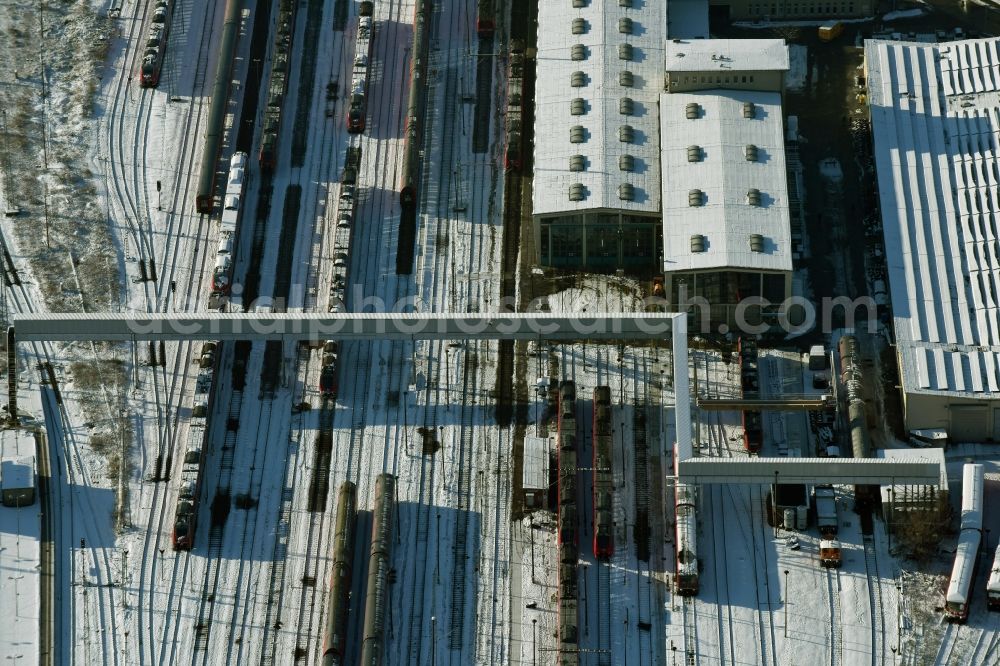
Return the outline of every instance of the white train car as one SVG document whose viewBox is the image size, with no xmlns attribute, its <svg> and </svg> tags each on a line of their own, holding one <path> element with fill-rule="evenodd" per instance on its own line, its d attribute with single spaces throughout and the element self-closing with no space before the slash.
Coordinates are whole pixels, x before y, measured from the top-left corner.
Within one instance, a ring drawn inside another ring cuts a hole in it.
<svg viewBox="0 0 1000 666">
<path fill-rule="evenodd" d="M 699 579 L 697 549 L 697 486 L 677 482 L 675 489 L 676 551 L 676 565 L 675 586 L 677 595 L 688 596 L 697 595 L 699 590 Z"/>
<path fill-rule="evenodd" d="M 966 464 L 963 468 L 963 488 L 961 518 L 961 530 L 952 571 L 945 599 L 945 615 L 950 622 L 963 623 L 967 620 L 971 598 L 971 584 L 974 577 L 981 539 L 983 507 L 983 489 L 984 469 L 982 464 Z"/>
<path fill-rule="evenodd" d="M 232 285 L 232 276 L 235 241 L 242 205 L 242 200 L 246 182 L 246 168 L 247 154 L 238 151 L 231 159 L 222 215 L 220 225 L 219 241 L 213 275 L 211 291 L 215 299 L 230 293 Z"/>
<path fill-rule="evenodd" d="M 1000 610 L 1000 546 L 998 546 L 992 566 L 990 576 L 987 583 L 987 606 L 990 611 Z"/>
</svg>

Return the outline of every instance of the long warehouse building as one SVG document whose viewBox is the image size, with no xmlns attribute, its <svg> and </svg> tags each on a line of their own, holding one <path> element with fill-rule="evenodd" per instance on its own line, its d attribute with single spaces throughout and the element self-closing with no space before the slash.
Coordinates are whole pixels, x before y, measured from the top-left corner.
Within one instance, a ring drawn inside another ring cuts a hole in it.
<svg viewBox="0 0 1000 666">
<path fill-rule="evenodd" d="M 906 429 L 945 431 L 950 441 L 1000 441 L 1000 234 L 997 223 L 1000 207 L 997 196 L 1000 114 L 1000 39 L 980 39 L 936 44 L 868 40 L 864 49 L 880 203 Z"/>
</svg>

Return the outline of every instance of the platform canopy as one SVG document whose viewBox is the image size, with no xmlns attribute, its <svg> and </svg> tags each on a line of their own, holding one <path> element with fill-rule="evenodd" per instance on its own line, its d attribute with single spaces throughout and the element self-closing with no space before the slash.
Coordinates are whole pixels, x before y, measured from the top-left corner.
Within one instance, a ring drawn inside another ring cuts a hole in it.
<svg viewBox="0 0 1000 666">
<path fill-rule="evenodd" d="M 158 340 L 284 340 L 429 339 L 600 340 L 644 340 L 667 339 L 671 334 L 673 321 L 684 315 L 657 313 L 618 313 L 587 315 L 532 313 L 445 314 L 432 313 L 130 313 L 62 314 L 19 314 L 12 316 L 16 342 L 104 340 L 135 341 Z"/>
</svg>

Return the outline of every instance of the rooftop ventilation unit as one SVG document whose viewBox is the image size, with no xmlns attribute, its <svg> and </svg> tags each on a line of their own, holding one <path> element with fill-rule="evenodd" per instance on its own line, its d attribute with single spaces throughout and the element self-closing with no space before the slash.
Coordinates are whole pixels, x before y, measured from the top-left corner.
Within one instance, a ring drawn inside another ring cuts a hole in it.
<svg viewBox="0 0 1000 666">
<path fill-rule="evenodd" d="M 571 115 L 577 116 L 586 114 L 586 101 L 582 98 L 575 98 L 571 100 Z"/>
<path fill-rule="evenodd" d="M 582 8 L 586 7 L 587 3 L 588 0 L 572 0 L 572 6 L 575 8 Z"/>
<path fill-rule="evenodd" d="M 586 74 L 582 71 L 574 71 L 571 75 L 571 87 L 582 87 L 586 86 L 587 82 Z"/>
<path fill-rule="evenodd" d="M 583 183 L 574 183 L 569 186 L 569 201 L 582 201 L 585 197 L 585 189 Z"/>
<path fill-rule="evenodd" d="M 692 253 L 701 253 L 706 251 L 706 236 L 699 234 L 693 234 L 690 238 L 690 247 Z"/>
<path fill-rule="evenodd" d="M 687 156 L 688 162 L 700 162 L 703 156 L 701 147 L 697 145 L 690 145 L 687 149 Z"/>
<path fill-rule="evenodd" d="M 587 55 L 587 50 L 585 45 L 581 44 L 575 44 L 571 46 L 571 59 L 574 61 L 581 61 L 586 59 Z"/>
<path fill-rule="evenodd" d="M 621 86 L 626 87 L 634 87 L 634 76 L 632 72 L 628 71 L 622 71 L 619 75 L 619 82 Z"/>
<path fill-rule="evenodd" d="M 580 125 L 570 127 L 570 142 L 576 144 L 585 142 L 586 138 L 586 131 L 584 127 Z"/>
<path fill-rule="evenodd" d="M 621 142 L 626 143 L 634 143 L 634 130 L 632 126 L 628 125 L 622 125 L 619 129 L 619 138 Z"/>
<path fill-rule="evenodd" d="M 624 60 L 629 61 L 633 60 L 634 54 L 634 50 L 632 45 L 627 43 L 623 43 L 618 46 L 618 56 L 620 60 Z"/>
<path fill-rule="evenodd" d="M 747 199 L 747 203 L 752 206 L 761 206 L 761 194 L 759 190 L 755 188 L 748 189 Z"/>
<path fill-rule="evenodd" d="M 586 161 L 584 155 L 576 154 L 569 157 L 569 170 L 572 172 L 581 172 L 585 170 Z"/>
<path fill-rule="evenodd" d="M 750 162 L 754 162 L 758 161 L 758 147 L 753 144 L 747 144 L 744 149 L 745 156 L 746 160 Z"/>
<path fill-rule="evenodd" d="M 624 97 L 620 99 L 619 108 L 621 114 L 626 115 L 633 115 L 635 111 L 635 107 L 633 99 L 628 97 Z"/>
<path fill-rule="evenodd" d="M 624 183 L 619 186 L 618 192 L 619 194 L 619 199 L 625 201 L 634 201 L 634 188 L 632 184 L 628 183 Z"/>
<path fill-rule="evenodd" d="M 623 154 L 619 156 L 619 167 L 621 171 L 630 172 L 635 171 L 635 160 L 633 156 L 629 154 Z"/>
<path fill-rule="evenodd" d="M 688 202 L 690 207 L 695 207 L 702 206 L 704 202 L 704 194 L 702 190 L 698 189 L 689 189 L 689 195 Z"/>
<path fill-rule="evenodd" d="M 756 112 L 756 108 L 754 102 L 743 102 L 743 117 L 749 119 L 755 118 Z"/>
<path fill-rule="evenodd" d="M 749 238 L 749 244 L 751 251 L 760 253 L 764 251 L 764 237 L 760 234 L 751 234 Z"/>
<path fill-rule="evenodd" d="M 687 119 L 696 119 L 700 117 L 701 107 L 698 103 L 687 103 L 685 109 L 685 115 Z"/>
<path fill-rule="evenodd" d="M 573 18 L 571 25 L 572 34 L 578 35 L 586 33 L 587 27 L 587 22 L 582 18 Z"/>
<path fill-rule="evenodd" d="M 618 24 L 618 28 L 620 33 L 625 34 L 633 34 L 633 23 L 632 19 L 627 17 L 619 18 Z"/>
</svg>

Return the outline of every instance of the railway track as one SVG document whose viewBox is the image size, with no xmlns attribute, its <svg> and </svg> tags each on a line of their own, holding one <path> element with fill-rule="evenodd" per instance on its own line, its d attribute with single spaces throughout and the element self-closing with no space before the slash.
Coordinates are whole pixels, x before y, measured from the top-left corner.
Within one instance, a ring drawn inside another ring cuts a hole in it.
<svg viewBox="0 0 1000 666">
<path fill-rule="evenodd" d="M 596 562 L 598 590 L 597 598 L 598 636 L 598 666 L 611 666 L 612 651 L 610 618 L 611 608 L 611 574 L 610 563 L 605 561 Z"/>
<path fill-rule="evenodd" d="M 698 647 L 698 636 L 696 606 L 696 597 L 682 597 L 682 611 L 684 630 L 684 663 L 690 665 L 696 665 L 700 663 L 700 653 Z"/>
<path fill-rule="evenodd" d="M 161 593 L 157 578 L 166 550 L 164 525 L 169 523 L 176 494 L 154 483 L 151 513 L 143 543 L 141 563 L 142 581 L 139 585 L 139 598 L 134 629 L 141 661 L 163 663 L 175 659 L 176 641 L 181 622 L 179 589 L 183 589 L 189 567 L 188 553 L 175 555 L 171 574 L 183 576 L 180 582 L 171 577 L 162 606 L 178 609 L 174 614 L 158 611 L 157 597 Z M 204 277 L 210 253 L 197 251 L 208 242 L 209 215 L 198 214 L 194 234 L 180 229 L 188 216 L 183 212 L 193 180 L 179 170 L 175 174 L 171 198 L 167 203 L 165 241 L 161 279 L 154 283 L 154 309 L 164 311 L 177 306 L 176 280 L 182 243 L 194 244 L 195 261 L 181 297 L 181 307 L 197 307 L 204 290 Z M 167 348 L 161 341 L 158 364 L 152 362 L 156 351 L 150 343 L 150 367 L 157 411 L 157 442 L 152 476 L 153 480 L 169 481 L 179 442 L 183 442 L 178 413 L 170 407 L 186 396 L 191 378 L 185 362 L 190 356 L 192 343 L 172 345 L 172 372 L 168 372 Z M 187 110 L 186 125 L 192 128 L 181 145 L 178 163 L 187 165 L 187 173 L 194 173 L 198 154 L 196 149 L 203 117 L 204 96 L 193 96 Z M 200 90 L 204 85 L 208 63 L 207 53 L 215 28 L 213 17 L 216 4 L 215 0 L 207 4 L 196 56 L 194 90 Z M 143 142 L 142 164 L 147 165 L 149 144 L 149 140 Z M 157 642 L 157 617 L 162 623 L 161 641 Z M 136 174 L 135 188 L 145 187 Z M 180 23 L 179 12 L 175 9 L 175 20 Z M 178 567 L 178 559 L 183 559 L 183 567 Z M 178 35 L 171 31 L 176 45 Z M 157 377 L 157 364 L 163 376 Z M 170 641 L 171 628 L 175 640 Z M 167 57 L 174 57 L 168 48 Z M 146 200 L 145 209 L 151 208 Z"/>
<path fill-rule="evenodd" d="M 80 548 L 83 567 L 78 570 L 76 557 L 70 556 L 68 570 L 54 572 L 57 581 L 64 581 L 54 591 L 56 606 L 52 611 L 52 637 L 64 635 L 62 627 L 68 625 L 69 645 L 76 645 L 78 633 L 83 633 L 86 656 L 90 659 L 116 665 L 122 657 L 120 647 L 120 623 L 114 611 L 116 597 L 127 598 L 127 588 L 116 594 L 111 555 L 102 537 L 105 528 L 96 517 L 101 514 L 89 493 L 75 493 L 72 488 L 90 487 L 93 483 L 88 466 L 84 464 L 81 454 L 81 446 L 72 427 L 70 414 L 57 384 L 58 379 L 53 369 L 54 355 L 48 343 L 32 343 L 32 356 L 39 360 L 44 373 L 41 383 L 51 385 L 53 399 L 46 417 L 49 468 L 52 480 L 65 476 L 65 484 L 70 490 L 64 495 L 62 482 L 53 482 L 49 489 L 64 510 L 56 513 L 54 541 L 69 550 Z M 9 280 L 9 305 L 12 312 L 39 313 L 28 286 L 19 280 Z M 100 643 L 100 656 L 91 652 L 91 634 L 98 636 Z M 100 630 L 90 627 L 91 606 L 96 606 L 96 619 Z M 67 600 L 60 601 L 62 585 L 71 590 Z M 103 395 L 108 408 L 113 408 L 105 386 Z M 78 523 L 76 500 L 80 500 L 82 520 Z M 60 639 L 53 639 L 55 653 L 62 649 Z M 85 621 L 82 632 L 76 624 L 81 615 Z M 86 563 L 88 549 L 92 553 L 90 567 Z M 97 588 L 95 593 L 87 594 L 88 588 Z M 114 418 L 116 412 L 109 410 L 109 417 Z M 28 356 L 22 348 L 22 360 Z"/>
<path fill-rule="evenodd" d="M 723 488 L 718 484 L 710 486 L 703 486 L 705 500 L 703 504 L 705 515 L 711 516 L 711 527 L 712 551 L 717 614 L 718 619 L 719 656 L 721 664 L 737 664 L 733 626 L 734 621 L 732 612 L 728 565 L 725 543 L 727 523 L 724 511 L 720 510 L 723 505 Z M 722 572 L 720 577 L 720 567 Z"/>
<path fill-rule="evenodd" d="M 461 650 L 465 636 L 466 620 L 465 607 L 468 533 L 471 492 L 471 472 L 473 452 L 473 421 L 475 408 L 473 394 L 477 379 L 478 357 L 475 348 L 466 350 L 463 367 L 463 382 L 459 440 L 459 450 L 457 454 L 457 496 L 455 538 L 453 548 L 453 565 L 450 619 L 449 650 Z"/>
<path fill-rule="evenodd" d="M 231 494 L 233 463 L 238 436 L 240 418 L 243 401 L 243 387 L 245 380 L 245 368 L 234 369 L 233 385 L 226 417 L 226 429 L 220 459 L 218 481 L 215 494 L 211 502 L 211 515 L 208 533 L 208 544 L 205 562 L 205 572 L 200 601 L 196 617 L 194 650 L 196 657 L 199 652 L 203 653 L 202 663 L 208 663 L 210 658 L 208 650 L 216 592 L 218 587 L 220 563 L 225 527 L 231 508 Z M 236 377 L 241 372 L 244 376 Z"/>
<path fill-rule="evenodd" d="M 873 536 L 863 535 L 863 544 L 872 626 L 872 666 L 885 663 L 886 647 L 885 618 L 883 608 L 882 589 L 881 578 L 879 574 L 877 558 Z"/>
<path fill-rule="evenodd" d="M 831 666 L 845 666 L 843 659 L 843 643 L 842 620 L 840 598 L 841 585 L 839 569 L 830 568 L 826 570 L 827 591 L 830 607 L 830 614 Z"/>
</svg>

